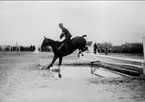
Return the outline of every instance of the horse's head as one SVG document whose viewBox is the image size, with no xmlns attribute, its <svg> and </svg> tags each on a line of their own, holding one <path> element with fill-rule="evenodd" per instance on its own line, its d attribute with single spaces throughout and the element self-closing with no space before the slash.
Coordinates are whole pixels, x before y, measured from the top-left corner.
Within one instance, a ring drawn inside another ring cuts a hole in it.
<svg viewBox="0 0 145 102">
<path fill-rule="evenodd" d="M 44 36 L 44 39 L 41 45 L 41 49 L 47 48 L 46 47 L 48 44 L 47 38 Z"/>
<path fill-rule="evenodd" d="M 44 39 L 41 45 L 41 49 L 45 49 L 47 46 L 51 46 L 51 45 L 53 42 L 54 41 L 50 39 L 45 37 L 44 35 Z"/>
<path fill-rule="evenodd" d="M 44 36 L 44 39 L 41 45 L 41 49 L 45 49 L 47 46 L 56 47 L 56 41 L 55 41 L 51 39 L 47 38 Z"/>
</svg>

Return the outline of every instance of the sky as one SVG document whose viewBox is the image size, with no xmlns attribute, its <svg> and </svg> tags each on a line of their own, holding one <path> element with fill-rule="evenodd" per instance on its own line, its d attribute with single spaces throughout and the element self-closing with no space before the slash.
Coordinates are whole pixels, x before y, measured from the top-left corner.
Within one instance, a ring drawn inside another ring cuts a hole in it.
<svg viewBox="0 0 145 102">
<path fill-rule="evenodd" d="M 119 45 L 128 42 L 142 42 L 142 37 L 145 36 L 145 1 L 10 1 L 0 1 L 0 45 L 7 44 L 14 45 L 16 42 L 21 45 L 31 45 L 29 44 L 37 45 L 41 45 L 44 36 L 51 38 L 55 40 L 59 40 L 59 37 L 61 33 L 61 29 L 58 27 L 58 23 L 63 23 L 66 28 L 70 31 L 73 37 L 82 35 L 87 34 L 87 40 L 90 41 L 90 40 L 98 43 L 103 42 L 110 42 L 114 45 Z"/>
</svg>

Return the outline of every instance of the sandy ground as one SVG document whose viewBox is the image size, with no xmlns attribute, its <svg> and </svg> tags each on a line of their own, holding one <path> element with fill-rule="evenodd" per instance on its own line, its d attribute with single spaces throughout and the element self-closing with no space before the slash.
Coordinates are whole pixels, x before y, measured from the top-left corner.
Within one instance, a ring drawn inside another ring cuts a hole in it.
<svg viewBox="0 0 145 102">
<path fill-rule="evenodd" d="M 141 78 L 118 77 L 114 78 L 110 77 L 106 78 L 107 77 L 102 77 L 96 76 L 91 74 L 88 69 L 84 69 L 84 67 L 80 68 L 75 67 L 74 70 L 70 70 L 62 66 L 61 73 L 62 73 L 62 77 L 61 79 L 57 77 L 57 73 L 56 72 L 52 72 L 45 70 L 39 70 L 38 66 L 39 64 L 46 65 L 51 61 L 53 55 L 49 53 L 40 53 L 36 54 L 30 53 L 15 53 L 9 54 L 1 53 L 0 56 L 0 102 L 144 102 L 145 100 L 145 80 Z M 72 55 L 67 57 L 62 61 L 65 63 L 69 62 L 68 63 L 72 62 L 79 61 L 75 55 Z"/>
</svg>

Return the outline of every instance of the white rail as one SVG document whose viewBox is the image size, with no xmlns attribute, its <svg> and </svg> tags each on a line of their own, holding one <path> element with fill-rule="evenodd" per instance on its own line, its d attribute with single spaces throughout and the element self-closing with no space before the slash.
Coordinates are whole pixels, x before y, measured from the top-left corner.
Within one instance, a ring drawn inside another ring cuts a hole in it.
<svg viewBox="0 0 145 102">
<path fill-rule="evenodd" d="M 144 60 L 139 59 L 135 59 L 127 58 L 115 57 L 103 55 L 96 55 L 96 57 L 99 56 L 97 57 L 101 57 L 113 59 L 126 61 L 135 62 L 143 63 Z"/>
</svg>

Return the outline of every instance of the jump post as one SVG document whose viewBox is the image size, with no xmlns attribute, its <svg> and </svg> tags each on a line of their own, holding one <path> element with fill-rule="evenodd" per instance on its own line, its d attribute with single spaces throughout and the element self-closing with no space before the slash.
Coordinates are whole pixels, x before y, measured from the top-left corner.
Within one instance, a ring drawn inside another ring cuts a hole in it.
<svg viewBox="0 0 145 102">
<path fill-rule="evenodd" d="M 143 68 L 143 75 L 145 75 L 145 35 L 143 38 L 143 48 L 144 52 L 143 50 L 144 56 L 144 60 L 142 64 Z"/>
</svg>

